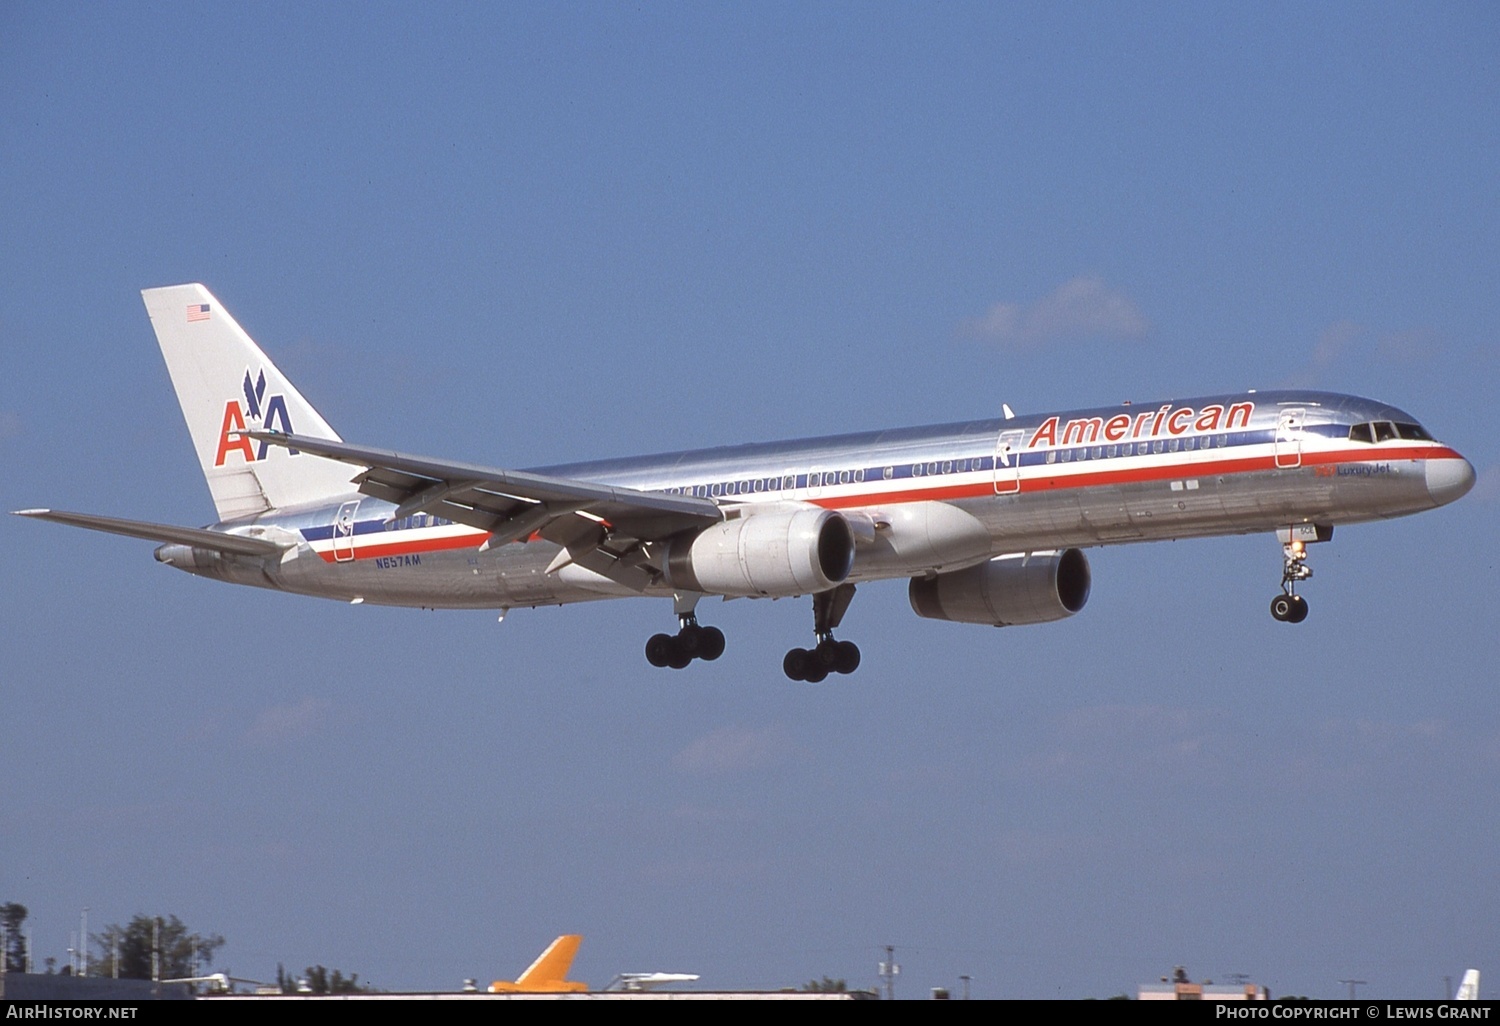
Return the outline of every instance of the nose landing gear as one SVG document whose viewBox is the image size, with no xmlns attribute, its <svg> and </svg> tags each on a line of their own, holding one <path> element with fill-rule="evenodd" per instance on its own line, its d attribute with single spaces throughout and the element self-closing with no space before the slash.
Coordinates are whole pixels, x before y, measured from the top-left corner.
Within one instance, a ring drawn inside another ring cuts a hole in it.
<svg viewBox="0 0 1500 1026">
<path fill-rule="evenodd" d="M 1332 526 L 1305 524 L 1279 530 L 1278 537 L 1282 542 L 1284 559 L 1281 585 L 1282 593 L 1273 598 L 1270 607 L 1272 617 L 1280 622 L 1299 623 L 1307 618 L 1308 604 L 1304 598 L 1296 594 L 1296 584 L 1312 577 L 1314 571 L 1307 564 L 1306 543 L 1313 541 L 1324 541 L 1332 538 Z"/>
</svg>

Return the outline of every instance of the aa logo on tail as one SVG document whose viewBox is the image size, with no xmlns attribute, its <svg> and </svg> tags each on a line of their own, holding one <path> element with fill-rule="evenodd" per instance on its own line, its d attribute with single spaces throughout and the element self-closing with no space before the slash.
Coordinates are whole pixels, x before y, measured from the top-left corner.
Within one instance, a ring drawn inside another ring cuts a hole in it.
<svg viewBox="0 0 1500 1026">
<path fill-rule="evenodd" d="M 215 462 L 214 466 L 223 466 L 229 453 L 239 452 L 247 463 L 266 459 L 270 443 L 262 441 L 257 452 L 252 446 L 251 439 L 244 434 L 252 423 L 260 430 L 294 433 L 288 413 L 285 398 L 281 393 L 266 397 L 266 381 L 263 368 L 253 382 L 248 368 L 243 383 L 244 400 L 234 399 L 226 402 Z M 297 450 L 291 448 L 288 455 L 297 455 Z"/>
</svg>

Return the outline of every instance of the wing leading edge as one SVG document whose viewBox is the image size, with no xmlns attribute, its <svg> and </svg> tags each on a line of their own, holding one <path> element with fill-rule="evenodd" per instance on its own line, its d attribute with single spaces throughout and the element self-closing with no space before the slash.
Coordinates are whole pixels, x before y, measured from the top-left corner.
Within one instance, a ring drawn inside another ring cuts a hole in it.
<svg viewBox="0 0 1500 1026">
<path fill-rule="evenodd" d="M 395 504 L 392 520 L 422 511 L 489 532 L 488 548 L 536 535 L 563 547 L 549 572 L 573 563 L 640 591 L 656 577 L 639 550 L 642 543 L 660 540 L 690 529 L 709 526 L 724 519 L 722 511 L 714 501 L 690 496 L 648 491 L 429 458 L 286 433 L 250 431 L 249 438 L 365 468 L 351 480 L 360 493 Z"/>
</svg>

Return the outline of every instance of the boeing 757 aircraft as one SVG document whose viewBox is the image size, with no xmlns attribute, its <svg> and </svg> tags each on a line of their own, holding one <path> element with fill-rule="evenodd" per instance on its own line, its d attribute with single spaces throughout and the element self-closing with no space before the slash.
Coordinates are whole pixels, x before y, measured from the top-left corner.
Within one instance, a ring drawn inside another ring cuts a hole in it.
<svg viewBox="0 0 1500 1026">
<path fill-rule="evenodd" d="M 403 454 L 344 442 L 202 284 L 145 289 L 144 300 L 218 513 L 212 526 L 190 528 L 43 509 L 19 514 L 157 541 L 157 560 L 205 577 L 358 603 L 499 610 L 635 595 L 671 599 L 679 629 L 650 637 L 645 654 L 653 665 L 679 668 L 723 654 L 725 635 L 695 617 L 702 597 L 812 597 L 815 645 L 788 651 L 782 668 L 791 679 L 813 682 L 857 668 L 860 649 L 833 637 L 860 582 L 906 577 L 912 609 L 921 617 L 998 626 L 1047 622 L 1078 613 L 1090 595 L 1091 573 L 1081 547 L 1263 531 L 1277 535 L 1283 550 L 1280 590 L 1270 604 L 1277 621 L 1300 623 L 1309 609 L 1296 587 L 1311 576 L 1306 545 L 1329 540 L 1336 526 L 1411 514 L 1453 502 L 1473 487 L 1474 468 L 1408 414 L 1378 401 L 1313 391 L 1250 392 L 1056 413 L 976 421 L 598 461 L 518 471 Z"/>
</svg>

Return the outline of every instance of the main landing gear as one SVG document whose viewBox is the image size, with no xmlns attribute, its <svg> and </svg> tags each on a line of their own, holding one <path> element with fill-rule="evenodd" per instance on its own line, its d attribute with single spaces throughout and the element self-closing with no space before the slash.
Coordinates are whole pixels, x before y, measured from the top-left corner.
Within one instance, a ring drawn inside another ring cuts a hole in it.
<svg viewBox="0 0 1500 1026">
<path fill-rule="evenodd" d="M 783 662 L 784 673 L 793 680 L 815 683 L 823 681 L 830 673 L 851 674 L 859 665 L 861 656 L 858 647 L 852 642 L 835 640 L 832 632 L 840 623 L 854 595 L 855 585 L 844 583 L 833 589 L 813 595 L 816 643 L 813 649 L 792 648 L 786 655 Z"/>
<path fill-rule="evenodd" d="M 685 668 L 695 659 L 716 660 L 724 653 L 726 641 L 723 632 L 715 626 L 704 627 L 698 624 L 695 612 L 698 595 L 674 595 L 674 607 L 681 627 L 676 635 L 661 633 L 652 636 L 647 642 L 645 651 L 648 662 L 657 667 Z"/>
<path fill-rule="evenodd" d="M 694 615 L 689 614 L 681 619 L 681 628 L 675 636 L 662 633 L 654 635 L 648 640 L 645 650 L 647 659 L 653 666 L 680 669 L 687 667 L 694 659 L 716 660 L 724 653 L 726 643 L 724 633 L 716 627 L 703 627 L 698 624 Z"/>
</svg>

